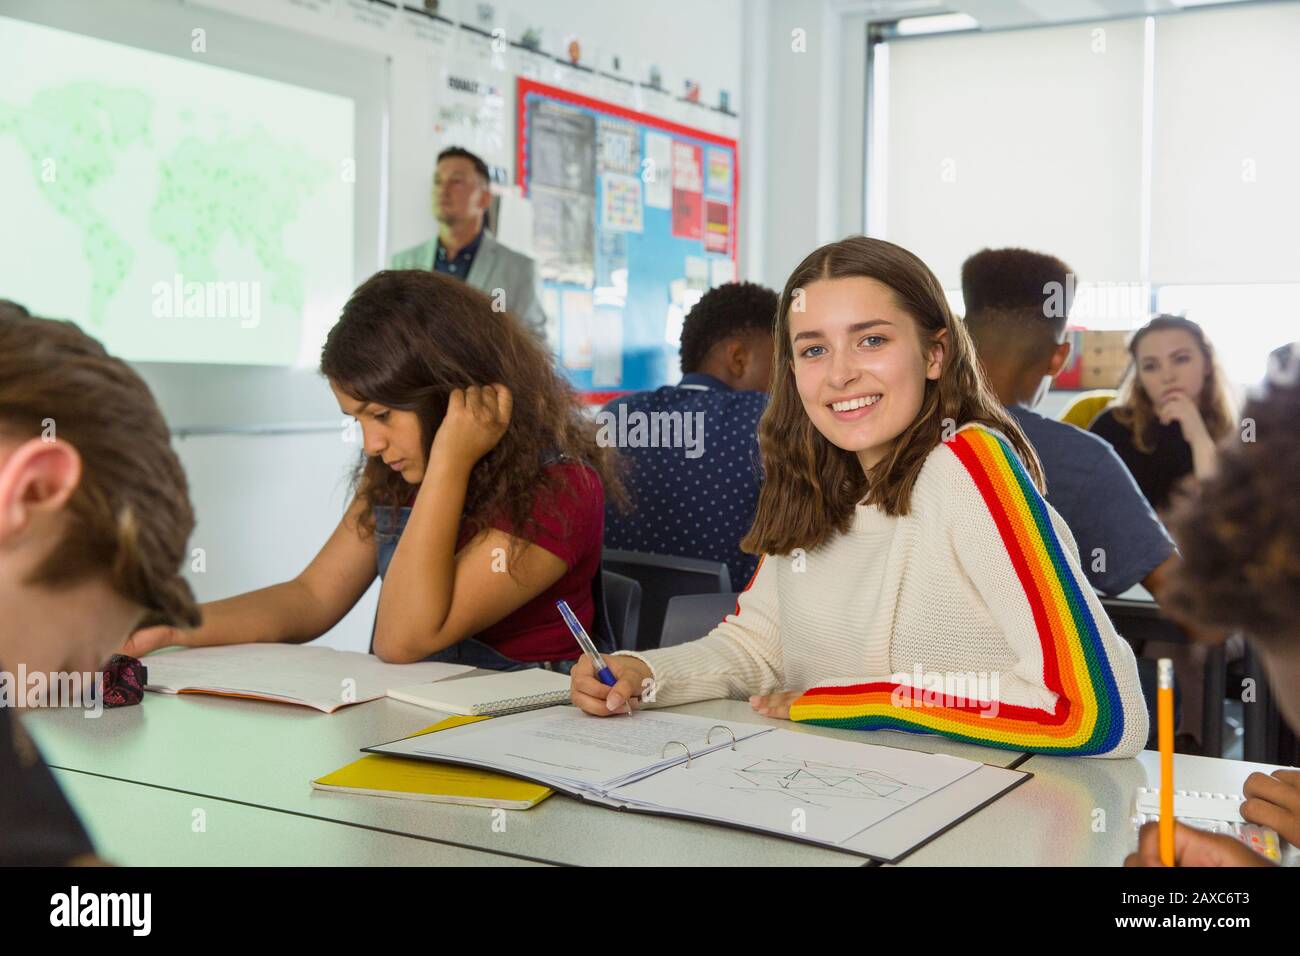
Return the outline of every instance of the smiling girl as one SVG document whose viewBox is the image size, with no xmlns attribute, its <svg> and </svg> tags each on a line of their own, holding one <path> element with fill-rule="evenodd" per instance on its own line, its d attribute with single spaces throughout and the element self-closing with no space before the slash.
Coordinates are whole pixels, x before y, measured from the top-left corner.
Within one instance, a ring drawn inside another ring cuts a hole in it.
<svg viewBox="0 0 1300 956">
<path fill-rule="evenodd" d="M 450 277 L 427 271 L 379 272 L 355 291 L 323 348 L 321 368 L 344 414 L 356 418 L 364 438 L 356 495 L 339 525 L 311 564 L 294 580 L 204 605 L 204 625 L 199 629 L 151 628 L 136 632 L 125 651 L 138 656 L 165 644 L 204 645 L 256 642 L 307 642 L 339 622 L 378 576 L 383 580 L 372 638 L 372 651 L 389 662 L 441 660 L 497 669 L 542 666 L 566 672 L 580 652 L 554 605 L 564 598 L 592 634 L 595 612 L 592 583 L 599 570 L 606 484 L 618 494 L 606 450 L 599 447 L 572 391 L 560 377 L 542 346 L 511 314 L 495 311 L 487 297 Z"/>
<path fill-rule="evenodd" d="M 831 726 L 933 733 L 1005 749 L 1101 756 L 1132 756 L 1147 739 L 1147 718 L 1132 652 L 1116 633 L 1080 570 L 1071 532 L 1041 496 L 1041 468 L 1030 446 L 983 381 L 966 331 L 953 317 L 939 282 L 916 256 L 886 241 L 855 237 L 819 248 L 798 266 L 785 286 L 777 317 L 771 403 L 759 426 L 765 481 L 745 549 L 763 557 L 734 612 L 704 637 L 681 646 L 606 658 L 619 682 L 607 689 L 581 660 L 572 671 L 571 699 L 588 713 L 608 716 L 641 693 L 657 707 L 719 697 L 748 698 L 758 713 Z"/>
<path fill-rule="evenodd" d="M 1213 347 L 1198 324 L 1179 316 L 1159 315 L 1135 333 L 1129 343 L 1130 365 L 1115 405 L 1100 414 L 1088 428 L 1114 446 L 1154 509 L 1162 513 L 1168 511 L 1175 488 L 1189 474 L 1203 480 L 1213 476 L 1216 459 L 1215 444 L 1233 428 L 1234 410 L 1223 373 L 1216 360 Z"/>
</svg>

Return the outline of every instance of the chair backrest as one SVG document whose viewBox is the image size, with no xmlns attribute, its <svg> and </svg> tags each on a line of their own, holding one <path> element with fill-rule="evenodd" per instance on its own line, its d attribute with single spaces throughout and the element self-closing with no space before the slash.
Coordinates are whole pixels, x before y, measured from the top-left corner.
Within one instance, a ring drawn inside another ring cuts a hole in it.
<svg viewBox="0 0 1300 956">
<path fill-rule="evenodd" d="M 1102 389 L 1085 392 L 1076 396 L 1061 413 L 1059 420 L 1082 429 L 1087 430 L 1092 421 L 1117 397 L 1118 392 L 1113 389 Z"/>
<path fill-rule="evenodd" d="M 603 569 L 600 576 L 603 582 L 605 615 L 609 634 L 613 643 L 613 650 L 635 650 L 642 597 L 641 587 L 637 580 Z"/>
<path fill-rule="evenodd" d="M 689 558 L 610 549 L 604 549 L 602 562 L 605 569 L 636 580 L 641 585 L 641 600 L 636 649 L 643 650 L 658 647 L 668 602 L 673 596 L 689 594 L 714 594 L 731 591 L 730 574 L 725 563 Z"/>
<path fill-rule="evenodd" d="M 670 599 L 667 606 L 661 634 L 660 647 L 670 647 L 703 637 L 727 616 L 735 611 L 738 594 L 733 591 L 714 594 L 679 595 Z"/>
</svg>

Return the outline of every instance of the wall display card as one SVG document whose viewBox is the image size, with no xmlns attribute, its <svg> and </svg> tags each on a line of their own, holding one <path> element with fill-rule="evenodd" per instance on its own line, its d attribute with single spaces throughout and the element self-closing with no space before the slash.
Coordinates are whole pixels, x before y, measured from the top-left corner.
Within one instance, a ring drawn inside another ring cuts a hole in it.
<svg viewBox="0 0 1300 956">
<path fill-rule="evenodd" d="M 532 184 L 560 189 L 594 197 L 595 173 L 595 118 L 589 114 L 560 104 L 541 102 L 532 107 L 529 159 L 529 174 Z"/>
<path fill-rule="evenodd" d="M 602 229 L 624 232 L 641 232 L 643 227 L 642 212 L 642 184 L 637 176 L 608 173 L 602 176 Z"/>
<path fill-rule="evenodd" d="M 621 309 L 601 308 L 596 311 L 592 328 L 593 361 L 592 368 L 592 383 L 595 388 L 613 388 L 623 384 L 623 350 L 624 346 L 623 327 L 624 317 Z"/>
<path fill-rule="evenodd" d="M 635 127 L 631 123 L 598 116 L 597 163 L 598 169 L 602 172 L 611 172 L 632 175 L 640 173 L 640 137 Z"/>
<path fill-rule="evenodd" d="M 528 173 L 534 198 L 534 241 L 539 271 L 544 279 L 591 287 L 594 279 L 595 176 L 595 118 L 589 114 L 558 104 L 542 101 L 531 106 L 531 134 Z"/>
<path fill-rule="evenodd" d="M 628 259 L 627 242 L 627 233 L 613 230 L 601 230 L 598 237 L 597 266 L 596 286 L 605 288 L 620 287 L 626 293 Z"/>
<path fill-rule="evenodd" d="M 530 257 L 534 257 L 534 237 L 535 233 L 531 200 L 523 196 L 518 185 L 499 187 L 499 203 L 497 212 L 493 219 L 493 231 L 499 241 L 514 250 Z"/>
<path fill-rule="evenodd" d="M 707 192 L 710 198 L 725 202 L 731 201 L 733 191 L 731 153 L 726 150 L 710 147 L 707 151 Z"/>
<path fill-rule="evenodd" d="M 705 203 L 705 225 L 704 242 L 706 251 L 713 253 L 729 254 L 731 249 L 731 235 L 730 206 L 725 203 L 710 200 Z"/>
<path fill-rule="evenodd" d="M 448 63 L 439 69 L 433 128 L 435 145 L 439 148 L 454 145 L 461 146 L 478 154 L 488 165 L 509 168 L 511 160 L 505 108 L 506 100 L 501 84 L 502 75 L 469 60 L 459 59 Z"/>
<path fill-rule="evenodd" d="M 710 273 L 708 260 L 702 257 L 688 256 L 685 261 L 686 289 L 707 291 Z"/>
<path fill-rule="evenodd" d="M 672 235 L 688 239 L 700 239 L 703 234 L 702 216 L 703 212 L 702 192 L 701 149 L 693 144 L 674 141 L 672 154 L 673 186 L 672 215 Z"/>
<path fill-rule="evenodd" d="M 673 194 L 672 219 L 672 236 L 685 239 L 698 240 L 702 237 L 702 198 L 700 193 L 674 189 Z"/>
<path fill-rule="evenodd" d="M 711 274 L 711 287 L 715 287 L 735 281 L 736 273 L 735 262 L 729 258 L 710 258 Z"/>
<path fill-rule="evenodd" d="M 591 369 L 593 359 L 593 301 L 591 292 L 575 290 L 564 290 L 560 297 L 563 329 L 563 343 L 562 362 L 568 369 Z"/>
<path fill-rule="evenodd" d="M 537 266 L 543 279 L 588 287 L 594 283 L 594 200 L 589 196 L 574 195 L 566 191 L 538 186 L 530 193 L 534 206 L 534 245 Z"/>
<path fill-rule="evenodd" d="M 647 206 L 665 209 L 670 208 L 672 197 L 672 139 L 668 135 L 647 131 L 645 135 L 646 162 L 642 177 L 645 184 L 645 201 Z"/>
</svg>

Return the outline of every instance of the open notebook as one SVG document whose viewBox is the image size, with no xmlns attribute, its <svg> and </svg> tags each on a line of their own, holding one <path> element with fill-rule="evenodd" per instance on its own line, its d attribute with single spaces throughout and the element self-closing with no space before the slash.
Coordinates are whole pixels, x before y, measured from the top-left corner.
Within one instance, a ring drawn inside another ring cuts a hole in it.
<svg viewBox="0 0 1300 956">
<path fill-rule="evenodd" d="M 343 707 L 383 697 L 389 686 L 418 681 L 436 682 L 474 669 L 466 665 L 431 662 L 407 664 L 387 664 L 372 655 L 324 647 L 289 644 L 246 644 L 161 651 L 144 659 L 148 670 L 147 691 L 174 694 L 206 694 L 257 699 L 306 706 L 330 714 Z"/>
<path fill-rule="evenodd" d="M 540 783 L 580 799 L 623 810 L 689 818 L 766 833 L 893 862 L 1024 781 L 1032 775 L 950 756 L 897 749 L 757 725 L 663 712 L 640 712 L 628 717 L 596 718 L 571 707 L 556 707 L 493 719 L 368 748 L 364 751 L 488 769 Z"/>
</svg>

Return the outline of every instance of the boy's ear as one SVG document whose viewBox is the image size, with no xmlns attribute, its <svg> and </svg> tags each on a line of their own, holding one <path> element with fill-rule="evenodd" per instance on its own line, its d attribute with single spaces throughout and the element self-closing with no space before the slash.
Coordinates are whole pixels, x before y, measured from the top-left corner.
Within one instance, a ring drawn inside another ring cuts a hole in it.
<svg viewBox="0 0 1300 956">
<path fill-rule="evenodd" d="M 947 349 L 947 328 L 938 330 L 931 345 L 927 363 L 926 376 L 927 380 L 938 380 L 941 376 Z"/>
<path fill-rule="evenodd" d="M 1049 361 L 1047 375 L 1054 378 L 1061 370 L 1068 361 L 1072 350 L 1071 342 L 1067 341 L 1057 345 Z"/>
<path fill-rule="evenodd" d="M 31 438 L 0 459 L 0 540 L 22 531 L 36 514 L 56 512 L 65 507 L 80 481 L 82 466 L 80 457 L 73 446 L 62 440 L 48 441 L 42 438 Z"/>
</svg>

